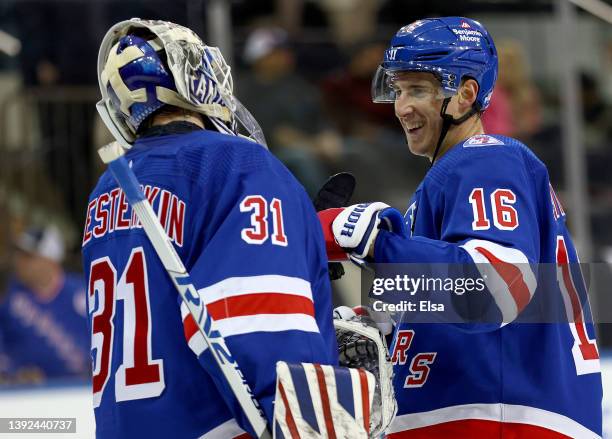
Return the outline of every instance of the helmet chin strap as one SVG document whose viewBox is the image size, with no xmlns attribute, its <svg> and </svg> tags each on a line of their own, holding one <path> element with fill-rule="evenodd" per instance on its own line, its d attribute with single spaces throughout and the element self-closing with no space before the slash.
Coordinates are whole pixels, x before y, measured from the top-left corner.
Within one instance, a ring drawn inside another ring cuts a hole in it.
<svg viewBox="0 0 612 439">
<path fill-rule="evenodd" d="M 453 116 L 445 112 L 452 97 L 448 97 L 443 100 L 440 115 L 443 120 L 443 125 L 430 165 L 430 170 L 433 165 L 439 151 L 439 149 L 451 125 L 459 125 L 464 122 L 474 114 L 477 112 L 475 105 L 473 105 L 469 111 L 458 119 L 453 118 Z M 416 222 L 416 214 L 417 210 L 415 210 L 412 215 L 410 235 L 413 235 Z M 418 204 L 416 208 L 418 210 Z"/>
<path fill-rule="evenodd" d="M 430 167 L 432 167 L 434 163 L 442 143 L 451 125 L 460 125 L 476 113 L 476 109 L 474 104 L 468 112 L 456 120 L 452 115 L 446 113 L 447 108 L 449 103 L 450 103 L 451 97 L 448 97 L 443 100 L 442 106 L 440 111 L 440 115 L 443 121 L 441 132 L 433 155 L 431 161 Z"/>
</svg>

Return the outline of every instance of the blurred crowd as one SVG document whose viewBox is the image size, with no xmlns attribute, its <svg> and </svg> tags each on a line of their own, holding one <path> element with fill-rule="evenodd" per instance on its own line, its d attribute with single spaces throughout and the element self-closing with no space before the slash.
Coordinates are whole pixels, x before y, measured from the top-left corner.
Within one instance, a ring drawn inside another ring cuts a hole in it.
<svg viewBox="0 0 612 439">
<path fill-rule="evenodd" d="M 37 383 L 50 379 L 65 379 L 69 377 L 87 378 L 89 371 L 89 338 L 86 322 L 86 290 L 82 275 L 65 271 L 62 266 L 65 250 L 63 240 L 58 229 L 53 226 L 42 228 L 30 228 L 19 233 L 11 242 L 10 247 L 12 271 L 5 284 L 0 303 L 0 383 L 10 384 Z"/>
<path fill-rule="evenodd" d="M 205 8 L 193 8 L 199 2 L 123 1 L 4 1 L 0 6 L 0 29 L 17 37 L 23 46 L 16 58 L 0 52 L 0 152 L 2 159 L 0 166 L 0 277 L 0 382 L 31 382 L 62 376 L 87 376 L 90 338 L 86 331 L 85 288 L 80 274 L 80 238 L 88 194 L 102 169 L 94 150 L 110 139 L 95 116 L 94 103 L 97 98 L 96 55 L 103 33 L 112 23 L 135 16 L 171 20 L 198 30 L 207 42 Z M 392 106 L 371 103 L 369 83 L 382 58 L 387 40 L 400 26 L 422 16 L 475 14 L 466 2 L 452 10 L 446 1 L 415 2 L 410 12 L 398 1 L 369 0 L 319 1 L 278 0 L 257 2 L 231 1 L 235 93 L 260 123 L 270 148 L 298 178 L 312 196 L 331 173 L 351 171 L 358 181 L 353 201 L 382 200 L 404 211 L 410 195 L 428 168 L 428 161 L 410 156 Z M 515 137 L 528 144 L 547 165 L 553 182 L 563 198 L 564 180 L 558 93 L 550 82 L 534 79 L 526 48 L 518 40 L 496 39 L 499 55 L 499 77 L 490 108 L 482 117 L 487 132 Z M 591 71 L 585 69 L 580 76 L 581 106 L 585 135 L 592 230 L 596 252 L 594 260 L 612 260 L 612 183 L 608 166 L 612 159 L 612 126 L 610 94 Z M 607 46 L 602 45 L 602 64 L 612 71 L 612 33 Z"/>
</svg>

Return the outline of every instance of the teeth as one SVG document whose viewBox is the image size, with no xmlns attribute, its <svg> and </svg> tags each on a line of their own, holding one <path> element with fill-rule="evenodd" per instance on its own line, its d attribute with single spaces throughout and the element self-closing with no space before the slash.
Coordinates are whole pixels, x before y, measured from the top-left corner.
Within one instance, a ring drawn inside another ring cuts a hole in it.
<svg viewBox="0 0 612 439">
<path fill-rule="evenodd" d="M 408 125 L 408 129 L 411 130 L 417 129 L 422 127 L 423 125 L 424 127 L 424 123 L 420 122 L 419 123 L 415 123 Z"/>
</svg>

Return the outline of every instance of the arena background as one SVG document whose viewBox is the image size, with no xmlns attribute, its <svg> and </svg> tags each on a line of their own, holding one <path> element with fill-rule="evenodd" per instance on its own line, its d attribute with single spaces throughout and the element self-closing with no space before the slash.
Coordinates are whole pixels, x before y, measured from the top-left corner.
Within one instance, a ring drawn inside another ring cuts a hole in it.
<svg viewBox="0 0 612 439">
<path fill-rule="evenodd" d="M 133 17 L 170 20 L 193 28 L 207 44 L 219 46 L 233 69 L 236 94 L 262 124 L 271 150 L 284 161 L 311 194 L 334 172 L 351 171 L 359 182 L 353 201 L 383 200 L 403 211 L 411 194 L 427 169 L 427 161 L 410 155 L 391 107 L 369 103 L 369 81 L 379 62 L 386 43 L 399 27 L 421 17 L 464 15 L 481 21 L 490 31 L 500 51 L 500 75 L 491 110 L 484 120 L 491 132 L 513 135 L 528 144 L 548 166 L 552 181 L 562 201 L 583 262 L 598 263 L 600 278 L 594 280 L 590 299 L 595 310 L 610 310 L 612 302 L 608 288 L 612 274 L 606 267 L 612 260 L 612 9 L 610 0 L 455 0 L 280 0 L 272 1 L 176 0 L 171 2 L 152 0 L 0 0 L 0 281 L 10 280 L 12 268 L 11 241 L 27 228 L 57 226 L 66 248 L 65 270 L 82 273 L 79 251 L 87 197 L 103 168 L 94 151 L 111 139 L 93 109 L 97 98 L 96 59 L 99 42 L 112 23 Z M 57 416 L 78 418 L 78 437 L 91 437 L 94 428 L 86 377 L 55 380 L 28 377 L 0 380 L 0 416 Z M 598 329 L 605 388 L 607 437 L 612 437 L 612 356 L 612 328 L 607 319 L 601 319 Z M 335 302 L 349 304 L 358 301 L 359 279 L 352 267 L 346 267 L 349 275 L 335 285 Z M 0 286 L 0 303 L 5 290 Z"/>
</svg>

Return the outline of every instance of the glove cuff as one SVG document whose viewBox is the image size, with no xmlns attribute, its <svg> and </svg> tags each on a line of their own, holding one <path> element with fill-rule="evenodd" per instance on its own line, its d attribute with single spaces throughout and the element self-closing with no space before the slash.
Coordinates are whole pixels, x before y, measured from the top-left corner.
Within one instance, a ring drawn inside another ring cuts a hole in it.
<svg viewBox="0 0 612 439">
<path fill-rule="evenodd" d="M 334 220 L 345 208 L 330 208 L 318 212 L 317 214 L 322 228 L 326 249 L 327 256 L 329 261 L 344 261 L 348 259 L 347 253 L 339 246 L 334 237 L 332 226 Z"/>
</svg>

